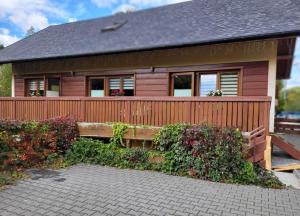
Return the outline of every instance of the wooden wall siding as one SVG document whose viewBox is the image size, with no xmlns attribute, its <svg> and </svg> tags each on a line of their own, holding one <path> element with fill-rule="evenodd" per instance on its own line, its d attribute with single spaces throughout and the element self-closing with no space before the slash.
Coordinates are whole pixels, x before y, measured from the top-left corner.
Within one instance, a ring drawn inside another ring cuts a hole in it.
<svg viewBox="0 0 300 216">
<path fill-rule="evenodd" d="M 268 80 L 268 62 L 257 62 L 255 63 L 249 63 L 245 65 L 244 66 L 243 70 L 242 87 L 242 95 L 245 96 L 267 96 Z"/>
<path fill-rule="evenodd" d="M 186 123 L 197 124 L 206 122 L 224 127 L 238 127 L 244 131 L 251 131 L 261 125 L 268 129 L 269 125 L 270 97 L 184 97 L 180 98 L 174 97 L 119 97 L 93 98 L 83 97 L 85 98 L 0 98 L 0 119 L 27 120 L 41 120 L 51 118 L 56 116 L 73 115 L 78 121 L 89 122 L 123 122 L 138 125 L 143 125 L 162 126 L 167 124 L 180 123 Z"/>
<path fill-rule="evenodd" d="M 222 70 L 226 70 L 226 68 L 241 68 L 243 72 L 242 74 L 242 96 L 267 96 L 268 76 L 268 61 L 263 61 L 261 62 L 247 62 L 223 64 L 211 65 L 206 65 L 178 67 L 154 68 L 154 72 L 148 72 L 152 70 L 135 70 L 136 84 L 136 96 L 169 96 L 169 87 L 170 83 L 169 79 L 170 73 L 175 72 L 199 71 Z M 87 85 L 86 76 L 100 76 L 103 72 L 91 72 L 87 73 L 81 73 L 78 76 L 76 72 L 74 76 L 70 76 L 70 73 L 66 73 L 62 74 L 61 84 L 62 86 L 61 96 L 87 96 Z M 15 84 L 16 92 L 17 97 L 24 96 L 24 81 L 21 76 L 17 76 Z M 116 71 L 105 72 L 106 75 L 122 73 L 116 70 Z M 128 69 L 127 73 L 132 73 L 134 72 Z"/>
<path fill-rule="evenodd" d="M 80 96 L 78 97 L 86 96 L 86 90 L 87 92 L 86 84 L 86 80 L 85 76 L 77 76 L 71 77 L 63 76 L 61 79 L 61 96 Z"/>
<path fill-rule="evenodd" d="M 25 95 L 25 80 L 21 78 L 15 78 L 15 96 L 18 97 L 24 97 Z"/>
<path fill-rule="evenodd" d="M 169 74 L 167 73 L 146 73 L 144 74 L 136 74 L 136 96 L 168 96 L 169 92 L 168 87 L 169 89 Z"/>
</svg>

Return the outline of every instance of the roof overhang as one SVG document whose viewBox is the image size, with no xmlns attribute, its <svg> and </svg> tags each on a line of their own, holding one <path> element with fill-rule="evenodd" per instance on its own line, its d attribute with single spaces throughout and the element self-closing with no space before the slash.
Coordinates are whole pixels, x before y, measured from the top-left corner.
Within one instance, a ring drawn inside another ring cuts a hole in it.
<svg viewBox="0 0 300 216">
<path fill-rule="evenodd" d="M 283 38 L 278 40 L 277 62 L 277 78 L 278 80 L 283 79 L 289 79 L 291 75 L 291 71 L 293 62 L 294 54 L 296 43 L 296 37 L 290 37 L 286 38 Z"/>
<path fill-rule="evenodd" d="M 281 38 L 278 40 L 284 40 L 287 38 L 295 38 L 300 35 L 300 30 L 296 31 L 282 32 L 273 33 L 269 34 L 254 35 L 239 37 L 223 38 L 225 39 L 214 40 L 202 41 L 189 43 L 177 44 L 172 44 L 161 46 L 143 47 L 136 49 L 127 49 L 105 52 L 83 53 L 74 54 L 59 56 L 61 55 L 55 55 L 47 57 L 42 57 L 44 56 L 39 57 L 22 59 L 10 59 L 3 61 L 0 60 L 0 65 L 3 64 L 20 62 L 37 61 L 42 60 L 57 59 L 61 59 L 81 57 L 88 56 L 105 55 L 116 54 L 146 51 L 161 50 L 166 49 L 179 48 L 195 46 L 201 46 L 219 44 L 239 42 L 248 41 L 261 40 L 272 39 L 276 39 Z M 295 43 L 294 46 L 295 48 Z"/>
</svg>

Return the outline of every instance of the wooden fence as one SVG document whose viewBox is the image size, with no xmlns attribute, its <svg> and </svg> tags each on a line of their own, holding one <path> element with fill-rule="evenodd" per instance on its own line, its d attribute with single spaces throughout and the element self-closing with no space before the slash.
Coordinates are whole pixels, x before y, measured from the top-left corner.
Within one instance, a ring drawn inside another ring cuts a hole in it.
<svg viewBox="0 0 300 216">
<path fill-rule="evenodd" d="M 260 126 L 269 127 L 270 97 L 110 97 L 98 98 L 84 97 L 68 98 L 70 97 L 48 98 L 43 97 L 31 98 L 25 97 L 23 98 L 0 98 L 0 119 L 19 120 L 42 120 L 58 116 L 70 115 L 75 117 L 78 121 L 85 122 L 123 122 L 138 125 L 143 125 L 162 126 L 168 124 L 181 122 L 195 124 L 206 122 L 224 127 L 238 127 L 244 131 L 251 131 Z"/>
<path fill-rule="evenodd" d="M 294 119 L 280 118 L 276 118 L 275 121 L 275 132 L 282 133 L 292 134 L 296 134 L 300 135 L 300 119 Z"/>
</svg>

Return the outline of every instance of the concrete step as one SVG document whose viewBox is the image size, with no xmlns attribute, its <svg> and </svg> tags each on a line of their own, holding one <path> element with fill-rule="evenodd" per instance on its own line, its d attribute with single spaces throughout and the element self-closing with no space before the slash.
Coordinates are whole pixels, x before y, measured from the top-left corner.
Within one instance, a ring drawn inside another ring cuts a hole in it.
<svg viewBox="0 0 300 216">
<path fill-rule="evenodd" d="M 293 174 L 295 173 L 283 172 L 274 171 L 274 173 L 278 178 L 281 182 L 287 186 L 291 186 L 296 189 L 300 189 L 300 182 L 298 178 Z"/>
<path fill-rule="evenodd" d="M 294 170 L 293 173 L 300 183 L 300 170 Z"/>
</svg>

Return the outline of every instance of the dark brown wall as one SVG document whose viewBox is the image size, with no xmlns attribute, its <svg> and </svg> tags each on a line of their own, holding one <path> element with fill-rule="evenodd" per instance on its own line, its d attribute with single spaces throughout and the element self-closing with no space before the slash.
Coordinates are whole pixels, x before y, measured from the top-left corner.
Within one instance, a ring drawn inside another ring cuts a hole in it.
<svg viewBox="0 0 300 216">
<path fill-rule="evenodd" d="M 136 96 L 168 96 L 169 78 L 169 77 L 168 73 L 146 73 L 144 74 L 136 74 Z"/>
<path fill-rule="evenodd" d="M 225 70 L 226 68 L 237 67 L 241 68 L 242 73 L 241 74 L 242 96 L 267 96 L 268 78 L 268 62 L 249 62 L 247 63 L 236 63 L 213 65 L 201 65 L 197 67 L 193 66 L 189 67 L 183 67 L 155 68 L 153 73 L 150 69 L 137 71 L 132 70 L 132 71 L 129 70 L 125 73 L 135 74 L 135 84 L 136 96 L 169 96 L 169 72 L 188 71 L 202 71 L 221 68 L 219 70 Z M 87 96 L 87 77 L 96 75 L 100 76 L 104 75 L 124 73 L 125 72 L 112 71 L 110 72 L 92 72 L 88 73 L 84 76 L 85 73 L 77 73 L 73 76 L 70 76 L 70 73 L 63 73 L 61 77 L 61 96 Z M 15 80 L 16 96 L 24 96 L 24 80 L 19 76 Z"/>
<path fill-rule="evenodd" d="M 18 97 L 24 97 L 25 95 L 25 80 L 21 78 L 15 78 L 15 96 Z"/>
<path fill-rule="evenodd" d="M 248 63 L 244 66 L 243 70 L 242 85 L 242 95 L 245 96 L 267 96 L 268 82 L 268 62 L 257 62 L 253 63 Z"/>
<path fill-rule="evenodd" d="M 86 96 L 86 79 L 84 76 L 68 77 L 63 76 L 61 80 L 62 80 L 61 85 L 61 96 Z"/>
</svg>

